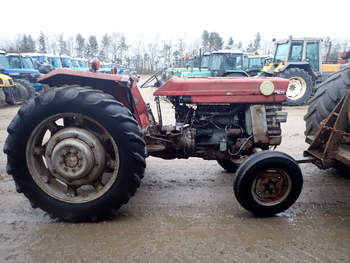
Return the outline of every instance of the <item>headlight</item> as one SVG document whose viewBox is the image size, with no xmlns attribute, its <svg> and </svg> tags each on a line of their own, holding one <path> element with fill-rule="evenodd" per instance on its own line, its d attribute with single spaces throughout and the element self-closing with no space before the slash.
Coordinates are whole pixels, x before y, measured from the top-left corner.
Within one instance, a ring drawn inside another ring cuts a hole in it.
<svg viewBox="0 0 350 263">
<path fill-rule="evenodd" d="M 272 94 L 273 94 L 273 93 L 275 89 L 274 85 L 271 81 L 267 80 L 263 82 L 260 85 L 260 91 L 263 95 L 268 96 Z"/>
</svg>

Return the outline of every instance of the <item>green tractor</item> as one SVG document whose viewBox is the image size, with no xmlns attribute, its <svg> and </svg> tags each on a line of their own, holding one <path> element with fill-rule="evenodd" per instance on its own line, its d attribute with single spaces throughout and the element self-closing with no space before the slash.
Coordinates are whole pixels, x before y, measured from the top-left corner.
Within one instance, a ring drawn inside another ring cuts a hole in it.
<svg viewBox="0 0 350 263">
<path fill-rule="evenodd" d="M 239 76 L 241 77 L 245 77 L 249 76 L 244 68 L 244 56 L 243 52 L 239 51 L 225 50 L 220 50 L 211 53 L 209 64 L 209 69 L 211 76 L 216 77 L 235 77 Z"/>
<path fill-rule="evenodd" d="M 198 72 L 185 72 L 180 76 L 185 78 L 194 77 L 245 77 L 249 76 L 244 67 L 244 56 L 243 52 L 239 51 L 225 50 L 218 50 L 220 51 L 215 51 L 210 54 L 208 62 L 208 67 Z"/>
<path fill-rule="evenodd" d="M 253 55 L 247 54 L 244 58 L 244 66 L 245 70 L 249 76 L 255 76 L 259 74 L 265 65 L 271 62 L 272 61 L 272 57 L 269 55 Z"/>
<path fill-rule="evenodd" d="M 289 84 L 287 92 L 287 100 L 285 105 L 294 106 L 305 104 L 314 92 L 317 83 L 321 82 L 326 79 L 329 75 L 335 71 L 337 67 L 330 67 L 326 64 L 321 64 L 320 45 L 321 39 L 313 38 L 307 38 L 293 39 L 291 36 L 289 39 L 276 42 L 276 48 L 272 63 L 267 64 L 261 71 L 260 75 L 265 76 L 275 76 L 289 79 Z"/>
<path fill-rule="evenodd" d="M 200 61 L 200 55 L 197 55 L 193 56 L 188 56 L 184 58 L 177 59 L 173 68 L 168 68 L 163 76 L 163 80 L 168 80 L 170 77 L 174 76 L 181 77 L 181 75 L 185 72 L 197 72 L 199 71 Z"/>
<path fill-rule="evenodd" d="M 211 74 L 209 70 L 210 52 L 205 52 L 202 56 L 198 55 L 195 56 L 195 61 L 194 59 L 195 64 L 194 65 L 195 67 L 181 73 L 180 77 L 182 78 L 197 77 L 204 77 L 211 76 Z"/>
</svg>

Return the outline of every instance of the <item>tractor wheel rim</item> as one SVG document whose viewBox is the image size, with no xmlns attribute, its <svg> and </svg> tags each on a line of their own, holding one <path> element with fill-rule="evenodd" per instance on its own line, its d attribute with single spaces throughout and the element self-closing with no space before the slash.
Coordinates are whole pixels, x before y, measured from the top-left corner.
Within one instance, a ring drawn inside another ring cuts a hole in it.
<svg viewBox="0 0 350 263">
<path fill-rule="evenodd" d="M 252 184 L 251 193 L 254 200 L 259 204 L 265 206 L 271 206 L 276 205 L 284 201 L 290 193 L 292 185 L 290 177 L 286 172 L 280 169 L 269 169 L 259 174 L 255 179 Z"/>
<path fill-rule="evenodd" d="M 30 174 L 37 186 L 47 194 L 52 197 L 61 201 L 69 203 L 82 203 L 94 200 L 105 194 L 111 187 L 117 178 L 119 167 L 119 157 L 118 146 L 108 131 L 99 123 L 87 116 L 75 113 L 60 113 L 43 120 L 32 132 L 26 146 L 26 152 L 27 166 Z"/>
<path fill-rule="evenodd" d="M 286 94 L 287 98 L 291 100 L 297 100 L 301 98 L 305 95 L 307 89 L 307 85 L 305 80 L 303 78 L 295 76 L 289 79 L 289 83 L 288 88 Z"/>
</svg>

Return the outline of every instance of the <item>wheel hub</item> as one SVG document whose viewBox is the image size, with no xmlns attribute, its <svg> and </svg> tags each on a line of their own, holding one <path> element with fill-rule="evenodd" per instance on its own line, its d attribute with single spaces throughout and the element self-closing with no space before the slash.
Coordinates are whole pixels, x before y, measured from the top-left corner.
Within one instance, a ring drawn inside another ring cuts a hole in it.
<svg viewBox="0 0 350 263">
<path fill-rule="evenodd" d="M 267 171 L 261 174 L 254 180 L 253 187 L 252 191 L 253 197 L 258 203 L 266 205 L 274 205 L 278 203 L 282 202 L 289 193 L 291 188 L 291 184 L 290 179 L 284 171 L 275 169 L 277 170 Z"/>
<path fill-rule="evenodd" d="M 289 78 L 289 83 L 286 96 L 290 99 L 296 100 L 304 96 L 305 92 L 306 92 L 307 86 L 305 80 L 299 77 L 294 77 L 290 79 Z"/>
<path fill-rule="evenodd" d="M 63 129 L 56 133 L 48 142 L 45 153 L 45 158 L 48 168 L 53 176 L 71 185 L 81 185 L 90 183 L 97 179 L 100 174 L 104 169 L 105 161 L 105 152 L 103 147 L 95 135 L 88 131 L 74 127 Z"/>
</svg>

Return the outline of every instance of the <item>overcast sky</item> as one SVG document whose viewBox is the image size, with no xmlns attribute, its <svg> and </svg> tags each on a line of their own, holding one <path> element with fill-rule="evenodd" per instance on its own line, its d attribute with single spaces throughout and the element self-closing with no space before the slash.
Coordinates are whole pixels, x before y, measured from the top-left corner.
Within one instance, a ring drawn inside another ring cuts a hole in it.
<svg viewBox="0 0 350 263">
<path fill-rule="evenodd" d="M 160 0 L 151 0 L 139 1 L 135 0 L 111 1 L 97 0 L 93 1 L 67 0 L 31 0 L 1 1 L 1 16 L 2 26 L 0 30 L 0 38 L 12 38 L 19 34 L 31 34 L 36 38 L 41 30 L 48 34 L 64 33 L 66 37 L 81 33 L 86 36 L 93 34 L 100 37 L 105 33 L 124 32 L 129 43 L 141 39 L 153 37 L 158 33 L 163 37 L 175 40 L 180 37 L 191 39 L 199 38 L 203 30 L 216 31 L 222 36 L 225 42 L 231 35 L 235 41 L 247 42 L 252 39 L 257 31 L 261 32 L 263 40 L 286 38 L 290 35 L 301 37 L 328 37 L 342 39 L 349 39 L 349 19 L 350 1 L 303 0 L 258 0 L 222 1 Z"/>
</svg>

